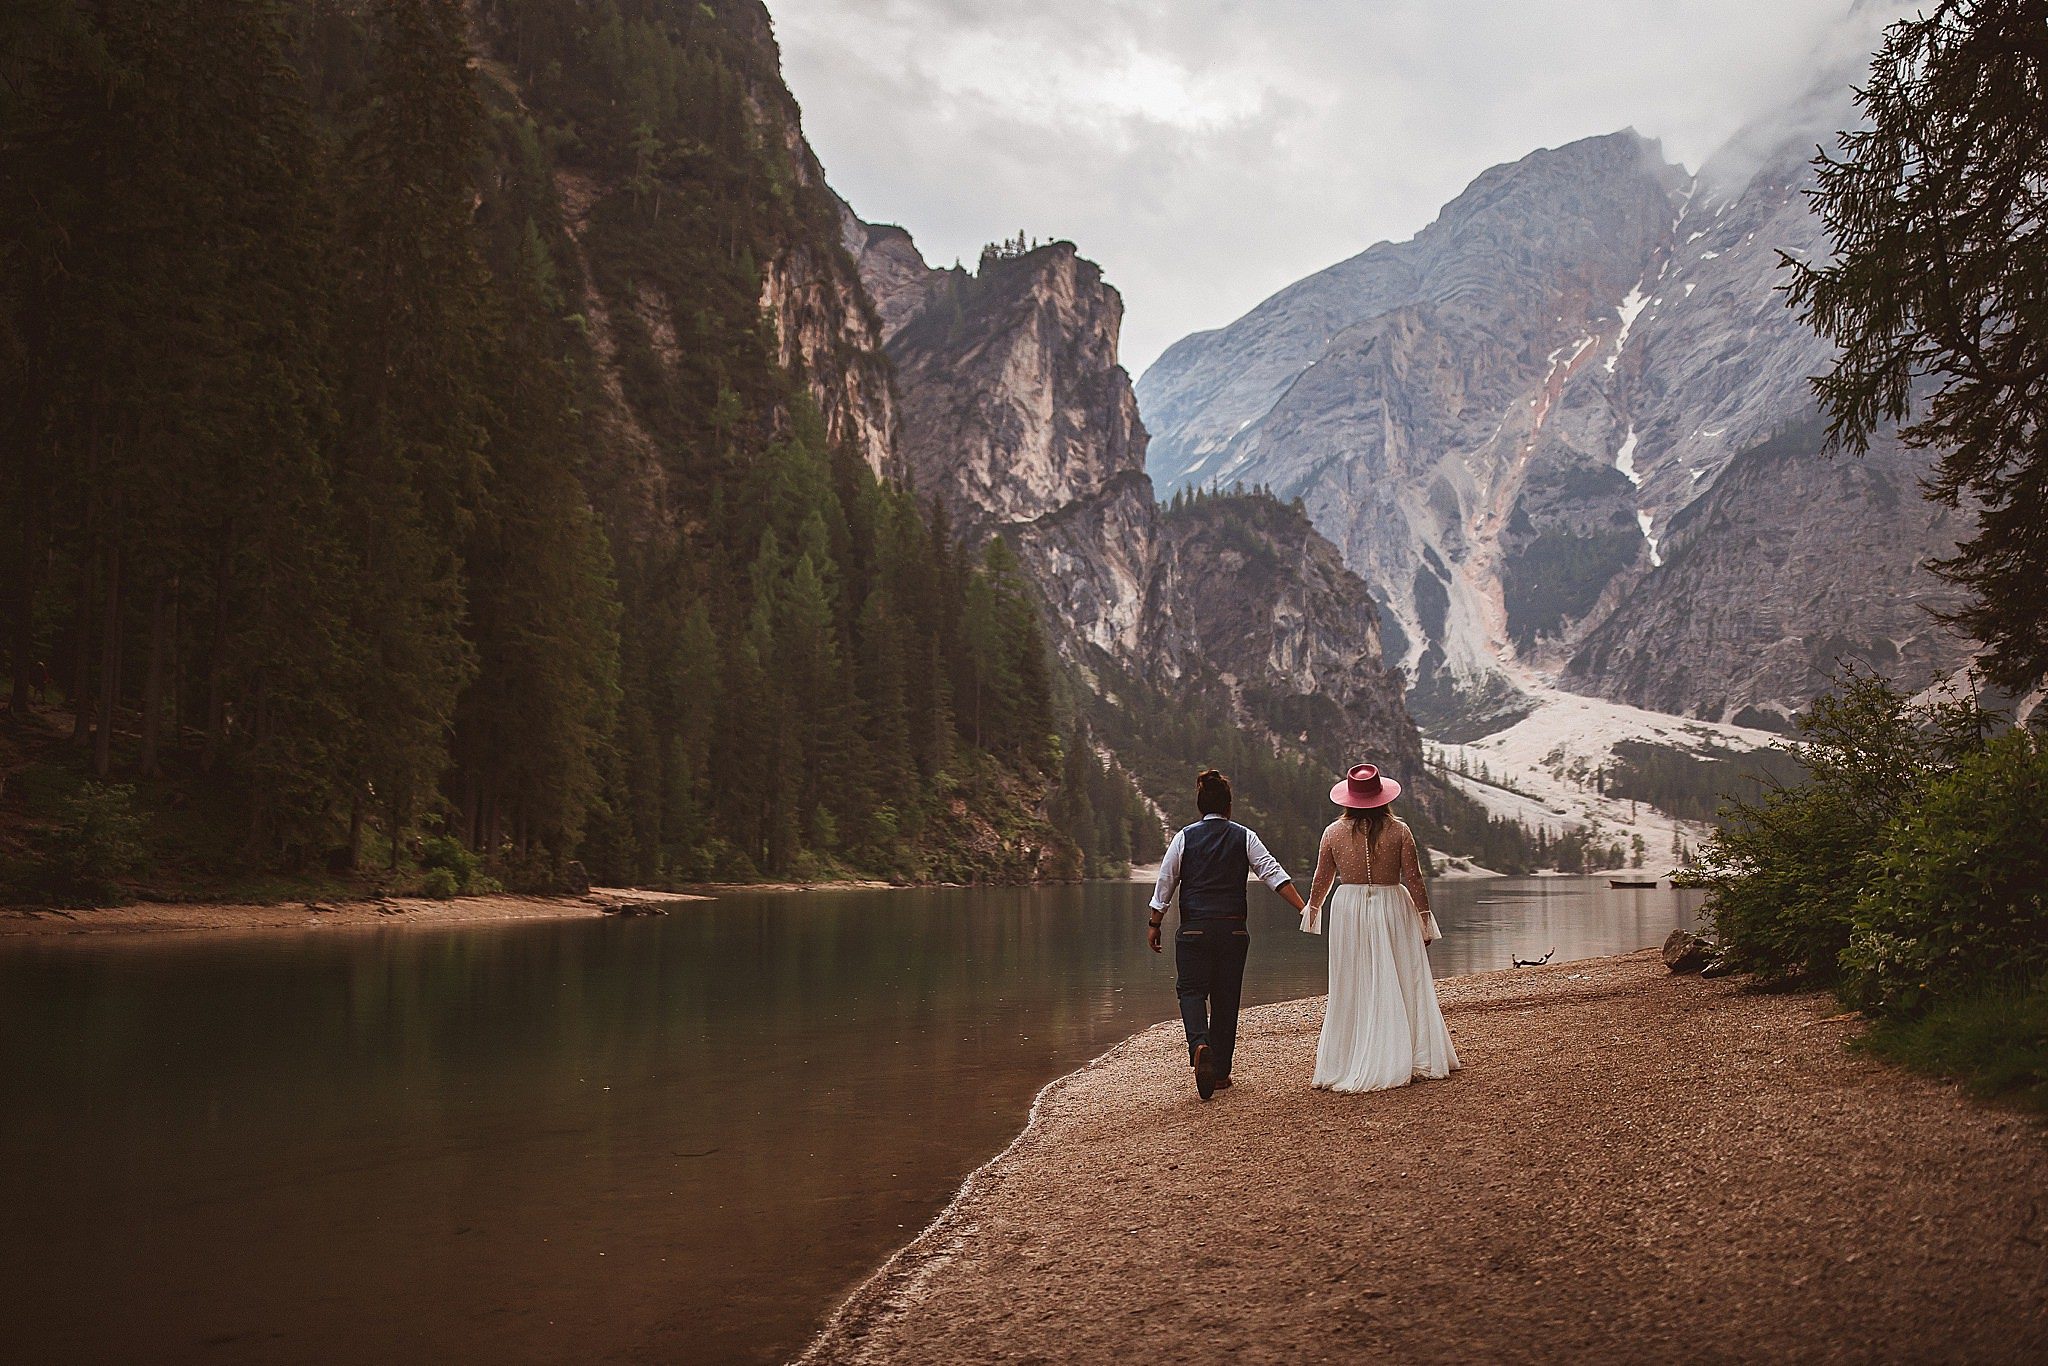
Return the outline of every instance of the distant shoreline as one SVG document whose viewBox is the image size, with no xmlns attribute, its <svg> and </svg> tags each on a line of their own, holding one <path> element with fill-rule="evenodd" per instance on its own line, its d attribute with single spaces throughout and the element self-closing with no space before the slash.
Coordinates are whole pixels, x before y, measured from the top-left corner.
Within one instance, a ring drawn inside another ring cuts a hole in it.
<svg viewBox="0 0 2048 1366">
<path fill-rule="evenodd" d="M 268 903 L 198 903 L 148 902 L 82 910 L 39 907 L 0 907 L 0 943 L 11 938 L 62 939 L 107 939 L 205 933 L 312 931 L 343 928 L 440 927 L 547 920 L 601 918 L 624 907 L 646 907 L 712 899 L 703 893 L 656 892 L 639 889 L 600 889 L 584 896 L 530 896 L 498 893 L 441 900 L 407 896 L 370 899 L 298 900 Z"/>
<path fill-rule="evenodd" d="M 0 943 L 10 939 L 104 938 L 249 931 L 309 931 L 340 928 L 443 927 L 605 917 L 633 911 L 752 893 L 783 894 L 958 889 L 970 883 L 896 883 L 871 879 L 844 879 L 823 882 L 691 883 L 669 890 L 642 888 L 595 888 L 588 894 L 540 895 L 496 893 L 438 899 L 413 896 L 322 898 L 295 897 L 278 901 L 149 901 L 94 908 L 66 908 L 38 905 L 0 905 Z M 1148 884 L 1157 878 L 1157 865 L 1133 867 L 1125 878 L 1080 880 Z M 1441 871 L 1440 880 L 1503 876 L 1486 870 Z M 1045 887 L 1081 884 L 1064 882 L 970 884 L 977 886 Z"/>
<path fill-rule="evenodd" d="M 844 879 L 823 882 L 691 883 L 673 890 L 603 887 L 581 895 L 533 895 L 496 893 L 435 899 L 413 896 L 322 898 L 296 897 L 278 901 L 150 901 L 95 908 L 64 908 L 28 905 L 0 906 L 0 943 L 9 939 L 116 938 L 203 933 L 314 931 L 339 928 L 448 927 L 651 914 L 659 908 L 749 893 L 785 894 L 942 889 L 963 883 L 900 884 L 871 879 Z M 1049 887 L 1071 883 L 989 884 Z"/>
</svg>

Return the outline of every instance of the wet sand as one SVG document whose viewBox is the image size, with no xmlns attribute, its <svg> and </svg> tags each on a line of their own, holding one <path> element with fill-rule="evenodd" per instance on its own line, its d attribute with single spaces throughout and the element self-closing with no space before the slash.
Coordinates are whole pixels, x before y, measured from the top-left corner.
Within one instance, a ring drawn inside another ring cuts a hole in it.
<svg viewBox="0 0 2048 1366">
<path fill-rule="evenodd" d="M 1045 1089 L 1015 1144 L 969 1180 L 947 1212 L 851 1295 L 808 1352 L 812 1361 L 1345 1360 L 1383 1352 L 1398 1360 L 2039 1360 L 2048 1354 L 2048 1136 L 2038 1121 L 1970 1101 L 1954 1087 L 1912 1076 L 1844 1049 L 1856 1024 L 1823 995 L 1761 995 L 1735 982 L 1670 977 L 1654 952 L 1448 980 L 1439 985 L 1465 1070 L 1448 1079 L 1360 1097 L 1309 1090 L 1321 999 L 1249 1011 L 1232 1088 L 1205 1106 L 1194 1095 L 1176 1022 L 1145 1031 Z"/>
</svg>

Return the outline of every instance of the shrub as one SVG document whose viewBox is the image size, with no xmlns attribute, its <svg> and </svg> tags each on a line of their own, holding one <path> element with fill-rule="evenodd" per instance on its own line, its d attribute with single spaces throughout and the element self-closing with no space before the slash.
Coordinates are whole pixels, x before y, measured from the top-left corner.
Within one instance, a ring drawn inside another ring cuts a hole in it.
<svg viewBox="0 0 2048 1366">
<path fill-rule="evenodd" d="M 1723 825 L 1701 852 L 1700 868 L 1686 880 L 1712 892 L 1707 908 L 1721 941 L 1744 968 L 1769 978 L 1801 977 L 1831 983 L 1850 936 L 1857 897 L 1868 874 L 1866 862 L 1881 844 L 1885 829 L 1931 772 L 1943 770 L 1976 733 L 1969 718 L 1979 715 L 1969 703 L 1928 711 L 1878 678 L 1850 675 L 1836 694 L 1818 699 L 1798 723 L 1801 739 L 1792 752 L 1808 776 L 1797 786 L 1774 785 L 1757 801 L 1732 800 L 1724 810 Z"/>
<path fill-rule="evenodd" d="M 2048 746 L 2028 731 L 2014 730 L 1991 740 L 1927 786 L 1917 801 L 1892 821 L 1865 869 L 1847 944 L 1841 955 L 1844 998 L 1862 1007 L 1884 1013 L 1907 1012 L 2014 973 L 2028 980 L 2048 975 Z"/>
<path fill-rule="evenodd" d="M 2039 733 L 2005 727 L 1967 698 L 1921 708 L 1879 681 L 1856 677 L 1799 722 L 1807 781 L 1731 808 L 1694 881 L 1711 889 L 1708 913 L 1737 963 L 1768 977 L 1798 977 L 1833 982 L 1843 998 L 1877 1018 L 1867 1047 L 1919 1070 L 1965 1078 L 1980 1093 L 2015 1096 L 2021 1104 L 2048 1109 L 2048 741 Z"/>
<path fill-rule="evenodd" d="M 37 867 L 29 882 L 33 890 L 62 899 L 100 902 L 119 895 L 115 880 L 141 865 L 147 856 L 144 845 L 145 821 L 133 808 L 134 788 L 88 782 L 58 803 L 56 825 L 34 841 Z"/>
<path fill-rule="evenodd" d="M 440 895 L 477 894 L 504 890 L 501 882 L 482 873 L 482 859 L 457 839 L 445 834 L 428 838 L 424 843 L 420 860 L 422 868 L 428 871 L 430 879 L 433 872 L 440 871 L 448 873 L 452 884 L 451 891 Z"/>
<path fill-rule="evenodd" d="M 448 899 L 454 897 L 461 890 L 458 879 L 454 872 L 445 867 L 435 867 L 428 871 L 422 883 L 422 894 L 433 899 Z"/>
</svg>

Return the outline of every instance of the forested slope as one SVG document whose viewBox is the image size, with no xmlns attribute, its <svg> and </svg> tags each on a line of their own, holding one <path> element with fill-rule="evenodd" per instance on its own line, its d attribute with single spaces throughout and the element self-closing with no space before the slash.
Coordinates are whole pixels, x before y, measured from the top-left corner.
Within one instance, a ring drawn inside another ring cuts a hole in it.
<svg viewBox="0 0 2048 1366">
<path fill-rule="evenodd" d="M 95 819 L 140 830 L 148 877 L 411 868 L 428 835 L 459 840 L 508 883 L 545 886 L 576 858 L 596 877 L 642 880 L 846 871 L 929 878 L 1060 876 L 1079 871 L 1075 844 L 1045 814 L 1063 756 L 1040 626 L 1011 566 L 974 559 L 891 478 L 888 375 L 821 176 L 802 141 L 758 2 L 414 0 L 156 0 L 94 8 L 45 0 L 0 25 L 0 351 L 10 707 L 8 833 L 17 882 L 52 875 L 52 845 L 89 843 Z"/>
</svg>

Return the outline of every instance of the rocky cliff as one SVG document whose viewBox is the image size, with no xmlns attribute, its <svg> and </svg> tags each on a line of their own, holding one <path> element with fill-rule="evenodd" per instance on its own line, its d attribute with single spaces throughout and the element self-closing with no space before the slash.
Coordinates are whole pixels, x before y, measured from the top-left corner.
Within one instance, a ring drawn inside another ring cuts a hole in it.
<svg viewBox="0 0 2048 1366">
<path fill-rule="evenodd" d="M 750 49 L 753 60 L 745 93 L 755 137 L 763 148 L 780 149 L 775 160 L 806 230 L 786 235 L 760 264 L 762 310 L 775 334 L 778 361 L 802 380 L 825 421 L 828 437 L 856 449 L 872 470 L 889 477 L 900 473 L 894 462 L 894 396 L 882 350 L 882 323 L 865 293 L 852 258 L 837 240 L 839 202 L 802 130 L 799 107 L 781 78 L 780 54 L 767 8 L 757 0 L 722 0 L 723 19 Z"/>
<path fill-rule="evenodd" d="M 1384 666 L 1374 606 L 1362 583 L 1298 510 L 1265 498 L 1215 498 L 1169 513 L 1159 507 L 1144 466 L 1147 439 L 1128 377 L 1116 361 L 1122 302 L 1096 267 L 1066 242 L 984 259 L 978 272 L 929 269 L 901 229 L 862 224 L 849 213 L 845 235 L 880 315 L 896 372 L 901 459 L 918 490 L 942 500 L 969 537 L 1005 536 L 1042 593 L 1063 654 L 1083 679 L 1136 678 L 1166 698 L 1194 689 L 1226 697 L 1234 717 L 1319 756 L 1373 751 L 1419 772 L 1420 744 L 1400 700 L 1400 680 Z"/>
<path fill-rule="evenodd" d="M 971 649 L 956 635 L 972 586 L 911 522 L 886 330 L 843 237 L 842 207 L 808 145 L 761 0 L 655 0 L 629 5 L 537 5 L 478 0 L 474 48 L 493 112 L 494 164 L 481 219 L 503 216 L 501 233 L 561 296 L 562 349 L 576 390 L 574 434 L 550 453 L 580 475 L 603 524 L 619 603 L 618 724 L 601 760 L 615 829 L 593 838 L 593 864 L 636 879 L 853 871 L 916 879 L 1009 880 L 1076 875 L 1086 841 L 1118 825 L 1120 806 L 1077 818 L 1045 763 L 1056 722 L 1043 676 L 1003 671 L 980 692 L 1016 735 L 964 723 L 950 704 Z M 808 786 L 742 796 L 806 724 L 822 725 Z M 1016 630 L 988 649 L 1034 651 L 1037 637 Z M 903 533 L 877 554 L 880 525 Z M 746 651 L 714 648 L 746 636 Z M 798 658 L 817 669 L 797 682 Z"/>
<path fill-rule="evenodd" d="M 1562 675 L 1563 686 L 1664 711 L 1776 728 L 1786 725 L 1794 700 L 1809 697 L 1846 663 L 1922 683 L 1956 667 L 1957 641 L 1932 610 L 1953 605 L 1952 593 L 1926 570 L 1929 557 L 1950 553 L 1967 528 L 1967 515 L 1924 500 L 1917 486 L 1926 459 L 1883 437 L 1864 458 L 1824 455 L 1824 425 L 1815 418 L 1798 424 L 1729 460 L 1707 493 L 1687 505 L 1670 523 L 1660 566 L 1650 571 L 1580 645 Z"/>
<path fill-rule="evenodd" d="M 1375 755 L 1390 772 L 1422 775 L 1420 737 L 1402 702 L 1402 676 L 1384 662 L 1372 598 L 1329 541 L 1314 530 L 1301 510 L 1266 496 L 1201 498 L 1170 507 L 1159 520 L 1157 560 L 1147 599 L 1145 651 L 1164 675 L 1180 681 L 1212 674 L 1229 692 L 1237 711 L 1262 718 L 1277 733 L 1297 739 L 1356 737 L 1355 752 Z"/>
<path fill-rule="evenodd" d="M 1784 442 L 1752 461 L 1713 509 L 1692 513 L 1748 450 L 1805 424 L 1812 410 L 1806 378 L 1825 363 L 1825 347 L 1783 306 L 1777 253 L 1806 256 L 1825 249 L 1804 199 L 1813 144 L 1846 116 L 1847 73 L 1832 73 L 1799 101 L 1742 133 L 1692 178 L 1631 131 L 1582 141 L 1485 172 L 1412 241 L 1378 245 L 1277 295 L 1227 327 L 1178 342 L 1138 383 L 1155 479 L 1168 489 L 1244 481 L 1300 500 L 1381 602 L 1418 716 L 1460 730 L 1512 712 L 1521 681 L 1560 673 L 1570 687 L 1721 719 L 1752 706 L 1783 712 L 1811 697 L 1825 676 L 1790 657 L 1825 641 L 1897 641 L 1903 682 L 1916 685 L 1962 661 L 1965 647 L 1900 606 L 1942 595 L 1923 563 L 1953 543 L 1953 525 L 1891 494 L 1912 484 L 1917 459 L 1889 444 L 1862 472 L 1783 459 Z M 1826 563 L 1856 569 L 1821 593 L 1796 580 L 1737 572 L 1742 537 L 1795 517 L 1802 522 L 1782 567 Z M 1744 632 L 1678 628 L 1680 616 L 1746 612 Z"/>
<path fill-rule="evenodd" d="M 689 372 L 701 353 L 715 356 L 743 340 L 706 334 L 707 310 L 700 293 L 717 287 L 687 249 L 713 235 L 727 260 L 743 253 L 754 262 L 757 313 L 768 329 L 773 360 L 809 394 L 831 440 L 857 452 L 876 474 L 896 478 L 894 395 L 882 346 L 883 326 L 839 237 L 839 203 L 803 133 L 799 109 L 780 77 L 780 56 L 767 11 L 758 0 L 722 0 L 679 19 L 658 15 L 645 22 L 700 60 L 717 62 L 735 91 L 756 167 L 775 182 L 772 207 L 749 203 L 758 186 L 698 187 L 716 207 L 695 224 L 626 228 L 622 205 L 641 193 L 631 188 L 643 176 L 617 146 L 583 146 L 558 161 L 553 174 L 563 233 L 575 254 L 576 308 L 587 324 L 600 386 L 591 420 L 606 431 L 608 444 L 638 456 L 595 474 L 617 482 L 605 504 L 611 514 L 647 528 L 677 516 L 658 451 L 682 435 L 663 419 L 681 405 L 675 392 L 702 380 Z M 518 104 L 544 110 L 559 97 L 549 77 L 521 73 L 509 49 L 482 59 L 483 70 Z M 503 42 L 512 25 L 484 10 L 482 37 Z M 680 148 L 656 149 L 673 162 Z M 669 175 L 687 176 L 686 167 L 670 166 Z"/>
<path fill-rule="evenodd" d="M 761 308 L 776 333 L 778 359 L 793 374 L 800 376 L 825 420 L 828 437 L 856 449 L 871 469 L 887 478 L 903 475 L 895 450 L 895 395 L 883 349 L 883 321 L 866 295 L 852 258 L 829 230 L 839 202 L 826 185 L 823 170 L 802 134 L 795 103 L 778 80 L 767 97 L 755 103 L 763 136 L 781 141 L 796 183 L 821 221 L 821 233 L 788 242 L 762 265 Z"/>
<path fill-rule="evenodd" d="M 886 350 L 895 363 L 903 411 L 902 454 L 912 483 L 946 499 L 964 526 L 1022 525 L 1098 495 L 1119 475 L 1142 470 L 1145 439 L 1129 380 L 1116 361 L 1123 305 L 1096 265 L 1081 258 L 1071 243 L 1057 242 L 1020 255 L 988 258 L 974 275 L 955 269 L 931 274 L 921 308 L 890 333 Z"/>
</svg>

